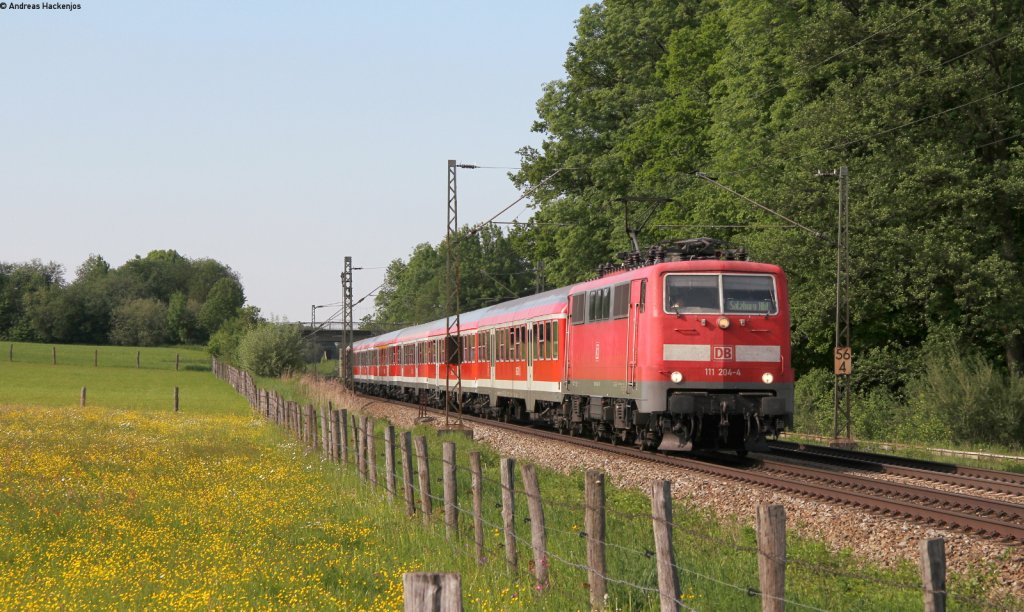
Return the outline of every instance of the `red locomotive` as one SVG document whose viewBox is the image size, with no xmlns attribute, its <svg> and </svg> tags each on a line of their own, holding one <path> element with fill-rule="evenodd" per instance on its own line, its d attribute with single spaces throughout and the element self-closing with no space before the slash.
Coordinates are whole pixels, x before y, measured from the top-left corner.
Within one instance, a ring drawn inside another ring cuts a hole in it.
<svg viewBox="0 0 1024 612">
<path fill-rule="evenodd" d="M 460 359 L 464 410 L 488 417 L 542 423 L 569 434 L 669 450 L 732 448 L 742 453 L 763 447 L 765 437 L 792 426 L 794 373 L 790 361 L 790 323 L 785 275 L 779 266 L 746 261 L 743 251 L 723 250 L 716 241 L 700 238 L 652 248 L 643 261 L 636 253 L 626 265 L 603 270 L 601 278 L 461 314 L 461 345 L 452 341 L 451 364 L 445 354 L 446 321 L 441 320 L 384 334 L 353 344 L 356 389 L 372 394 L 441 406 L 445 404 L 446 368 L 452 373 Z"/>
</svg>

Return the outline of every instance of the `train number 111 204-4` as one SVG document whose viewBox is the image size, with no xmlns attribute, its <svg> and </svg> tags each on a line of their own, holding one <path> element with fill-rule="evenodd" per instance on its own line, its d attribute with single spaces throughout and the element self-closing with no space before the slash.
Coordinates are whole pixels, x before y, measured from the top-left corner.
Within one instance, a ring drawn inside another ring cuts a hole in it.
<svg viewBox="0 0 1024 612">
<path fill-rule="evenodd" d="M 742 374 L 740 369 L 723 368 L 705 368 L 704 371 L 705 375 L 710 376 L 741 376 Z"/>
</svg>

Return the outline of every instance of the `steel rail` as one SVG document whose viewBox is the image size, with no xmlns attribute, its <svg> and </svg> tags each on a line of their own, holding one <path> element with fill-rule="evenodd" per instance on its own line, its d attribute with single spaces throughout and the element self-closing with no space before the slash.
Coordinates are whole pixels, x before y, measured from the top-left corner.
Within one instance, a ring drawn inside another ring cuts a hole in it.
<svg viewBox="0 0 1024 612">
<path fill-rule="evenodd" d="M 1024 485 L 1005 480 L 960 474 L 956 472 L 937 471 L 926 468 L 905 467 L 901 464 L 891 464 L 886 462 L 883 455 L 879 461 L 872 461 L 827 453 L 820 453 L 813 450 L 809 450 L 778 446 L 773 441 L 770 455 L 775 456 L 786 457 L 843 466 L 859 470 L 896 475 L 923 481 L 970 488 L 982 491 L 1020 496 L 1024 499 Z"/>
<path fill-rule="evenodd" d="M 888 516 L 897 516 L 925 524 L 941 526 L 989 538 L 999 538 L 1024 543 L 1024 525 L 988 515 L 998 513 L 994 511 L 981 511 L 987 515 L 971 514 L 936 506 L 934 496 L 918 504 L 913 493 L 897 494 L 900 498 L 894 499 L 884 494 L 871 494 L 845 486 L 837 487 L 827 483 L 792 480 L 791 464 L 770 465 L 768 470 L 754 470 L 727 466 L 699 459 L 660 454 L 580 437 L 571 437 L 540 429 L 477 417 L 465 416 L 464 421 L 471 422 L 546 439 L 614 453 L 640 460 L 664 464 L 744 483 L 762 486 L 828 502 L 852 506 Z M 930 496 L 937 491 L 904 485 L 894 485 L 894 489 L 926 491 Z M 373 398 L 378 400 L 416 408 L 420 405 L 383 398 Z M 995 505 L 989 500 L 981 500 L 987 506 Z M 880 482 L 862 477 L 861 480 L 876 483 Z M 832 473 L 812 468 L 802 468 L 819 472 Z M 960 499 L 978 499 L 960 495 Z M 1016 504 L 1016 514 L 1020 514 L 1020 506 Z M 754 463 L 763 466 L 764 462 Z"/>
<path fill-rule="evenodd" d="M 973 486 L 997 492 L 1024 495 L 1024 474 L 989 469 L 960 466 L 954 464 L 914 459 L 883 454 L 782 441 L 769 441 L 773 450 L 787 450 L 822 456 L 863 462 L 880 466 L 885 472 L 898 473 L 894 468 L 905 468 L 933 474 L 928 478 L 949 484 L 958 484 L 963 481 L 964 486 Z M 939 480 L 938 475 L 948 476 L 948 480 Z"/>
<path fill-rule="evenodd" d="M 777 472 L 879 495 L 893 496 L 915 502 L 941 504 L 950 507 L 983 514 L 993 514 L 1002 518 L 1015 519 L 1024 516 L 1024 505 L 1016 503 L 976 497 L 960 493 L 945 491 L 913 485 L 878 480 L 862 476 L 840 473 L 816 468 L 763 459 L 758 467 L 766 471 Z"/>
</svg>

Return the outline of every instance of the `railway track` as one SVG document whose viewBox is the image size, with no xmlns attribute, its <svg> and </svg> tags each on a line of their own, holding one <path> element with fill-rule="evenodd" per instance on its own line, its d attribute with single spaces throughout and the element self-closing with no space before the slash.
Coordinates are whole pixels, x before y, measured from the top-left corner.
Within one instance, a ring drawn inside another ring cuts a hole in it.
<svg viewBox="0 0 1024 612">
<path fill-rule="evenodd" d="M 571 438 L 546 430 L 464 415 L 464 421 L 503 429 L 544 439 L 566 442 L 631 458 L 668 465 L 738 482 L 755 485 L 832 503 L 852 506 L 876 513 L 966 532 L 983 537 L 1024 543 L 1024 505 L 917 486 L 885 481 L 769 459 L 740 459 L 724 455 L 682 456 L 654 453 L 587 438 Z M 373 398 L 420 409 L 418 405 Z M 440 412 L 428 409 L 433 414 Z"/>
<path fill-rule="evenodd" d="M 989 492 L 1020 496 L 1024 499 L 1024 475 L 979 468 L 965 467 L 944 463 L 910 459 L 879 454 L 773 440 L 770 444 L 772 455 L 832 464 L 859 470 L 897 475 L 917 480 L 970 488 Z"/>
</svg>

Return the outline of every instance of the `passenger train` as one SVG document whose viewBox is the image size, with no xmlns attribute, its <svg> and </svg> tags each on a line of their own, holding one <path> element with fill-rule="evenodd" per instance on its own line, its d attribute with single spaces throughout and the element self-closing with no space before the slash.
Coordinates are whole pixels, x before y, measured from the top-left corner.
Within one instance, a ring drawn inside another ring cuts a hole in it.
<svg viewBox="0 0 1024 612">
<path fill-rule="evenodd" d="M 734 449 L 740 454 L 765 448 L 765 439 L 793 425 L 793 371 L 790 359 L 790 321 L 785 273 L 776 265 L 747 261 L 742 250 L 727 250 L 711 239 L 694 239 L 653 247 L 643 260 L 634 253 L 629 264 L 603 270 L 600 278 L 460 314 L 460 339 L 446 342 L 447 322 L 443 319 L 373 337 L 353 344 L 354 379 L 358 392 L 443 407 L 447 375 L 453 382 L 461 366 L 462 404 L 467 413 L 552 427 L 564 433 L 661 450 Z"/>
</svg>

